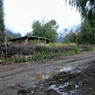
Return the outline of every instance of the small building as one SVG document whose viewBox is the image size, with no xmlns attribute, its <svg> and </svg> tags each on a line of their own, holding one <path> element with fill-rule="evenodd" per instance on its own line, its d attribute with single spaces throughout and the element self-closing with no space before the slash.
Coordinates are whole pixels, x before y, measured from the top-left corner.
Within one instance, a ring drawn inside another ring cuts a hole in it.
<svg viewBox="0 0 95 95">
<path fill-rule="evenodd" d="M 49 43 L 49 40 L 45 37 L 41 37 L 29 36 L 31 37 L 27 36 L 25 36 L 23 37 L 15 38 L 10 40 L 10 42 L 20 44 L 40 44 L 38 43 L 44 44 Z"/>
</svg>

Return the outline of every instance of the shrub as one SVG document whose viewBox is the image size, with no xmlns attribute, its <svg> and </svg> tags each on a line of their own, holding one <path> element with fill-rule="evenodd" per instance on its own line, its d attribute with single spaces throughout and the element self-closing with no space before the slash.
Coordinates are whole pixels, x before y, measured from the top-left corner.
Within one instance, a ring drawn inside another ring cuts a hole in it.
<svg viewBox="0 0 95 95">
<path fill-rule="evenodd" d="M 14 63 L 21 63 L 26 62 L 25 57 L 15 57 L 14 59 Z"/>
<path fill-rule="evenodd" d="M 3 65 L 8 64 L 12 64 L 12 63 L 11 59 L 7 58 L 9 59 L 1 58 L 0 59 L 1 62 L 0 63 Z"/>
<path fill-rule="evenodd" d="M 65 45 L 63 44 L 57 44 L 53 43 L 55 44 L 51 43 L 43 46 L 41 45 L 36 46 L 35 52 L 36 53 L 32 54 L 32 59 L 31 60 L 37 61 L 45 59 L 49 59 L 55 57 L 69 55 L 76 54 L 80 53 L 78 48 L 77 45 L 73 44 L 68 44 L 70 45 L 66 44 Z"/>
<path fill-rule="evenodd" d="M 23 63 L 29 61 L 37 61 L 47 59 L 49 59 L 60 56 L 64 56 L 68 55 L 77 54 L 79 53 L 79 50 L 76 44 L 71 43 L 67 44 L 59 43 L 50 43 L 46 45 L 39 45 L 31 46 L 33 45 L 21 46 L 14 46 L 14 45 L 10 48 L 14 49 L 12 50 L 13 51 L 9 50 L 12 55 L 12 57 L 10 59 L 11 64 L 14 63 Z M 29 56 L 29 59 L 26 58 L 26 56 Z M 16 48 L 11 48 L 14 47 Z"/>
</svg>

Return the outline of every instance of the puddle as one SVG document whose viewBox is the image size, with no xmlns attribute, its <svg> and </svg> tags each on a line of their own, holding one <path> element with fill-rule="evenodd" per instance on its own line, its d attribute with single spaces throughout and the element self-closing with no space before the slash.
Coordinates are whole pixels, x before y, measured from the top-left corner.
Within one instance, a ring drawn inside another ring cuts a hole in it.
<svg viewBox="0 0 95 95">
<path fill-rule="evenodd" d="M 53 76 L 57 74 L 57 72 L 47 72 L 49 73 L 39 74 L 41 73 L 36 73 L 34 76 L 35 80 L 37 80 L 48 79 Z"/>
<path fill-rule="evenodd" d="M 54 71 L 59 71 L 64 68 L 62 67 L 59 68 L 59 67 L 55 68 L 54 67 Z"/>
<path fill-rule="evenodd" d="M 51 84 L 48 89 L 51 90 L 52 90 L 58 93 L 58 95 L 76 95 L 76 92 L 77 94 L 81 86 L 81 82 L 83 77 L 85 77 L 81 74 L 79 73 L 81 72 L 72 73 L 73 69 L 73 68 L 69 66 L 70 67 L 64 67 L 60 69 L 59 68 L 55 69 L 58 73 L 58 74 L 54 76 L 52 81 Z M 79 79 L 78 77 L 79 75 Z M 76 77 L 76 81 L 75 79 Z"/>
<path fill-rule="evenodd" d="M 66 84 L 65 82 L 63 86 L 62 84 L 60 85 L 56 84 L 58 85 L 52 85 L 48 88 L 51 89 L 52 89 L 61 95 L 71 95 L 77 92 L 78 92 L 79 85 L 70 83 L 71 82 L 66 82 Z M 68 90 L 69 90 L 69 91 L 68 92 Z"/>
<path fill-rule="evenodd" d="M 57 68 L 54 69 L 54 71 L 59 72 L 68 72 L 73 70 L 74 69 L 70 66 L 67 67 L 66 65 L 65 67 Z"/>
<path fill-rule="evenodd" d="M 55 68 L 55 72 L 49 72 L 45 74 L 35 74 L 34 78 L 38 80 L 43 79 L 48 79 L 46 80 L 41 82 L 41 80 L 38 84 L 37 83 L 35 87 L 32 87 L 28 89 L 24 89 L 24 90 L 22 89 L 23 92 L 27 94 L 19 94 L 22 95 L 95 95 L 95 66 L 90 66 L 90 67 L 84 70 L 84 68 L 82 72 L 73 72 L 73 68 L 71 67 L 67 67 L 59 69 L 60 68 Z M 86 75 L 89 77 L 84 76 Z M 53 78 L 48 78 L 51 77 Z"/>
<path fill-rule="evenodd" d="M 56 72 L 48 72 L 50 73 L 43 74 L 42 77 L 44 79 L 50 79 L 48 78 L 52 77 L 58 73 Z"/>
<path fill-rule="evenodd" d="M 73 68 L 69 66 L 70 67 L 64 67 L 58 68 L 54 68 L 54 70 L 55 71 L 46 73 L 40 74 L 42 73 L 36 73 L 34 76 L 35 80 L 50 79 L 48 78 L 52 77 L 57 74 L 61 72 L 68 72 L 72 70 L 73 70 Z"/>
<path fill-rule="evenodd" d="M 43 79 L 42 76 L 42 74 L 38 73 L 37 72 L 34 76 L 35 80 L 39 80 Z"/>
<path fill-rule="evenodd" d="M 56 68 L 55 67 L 53 72 L 50 72 L 42 74 L 38 73 L 39 74 L 35 74 L 35 76 L 34 76 L 36 80 L 49 79 L 50 77 L 54 78 L 54 81 L 52 80 L 53 81 L 49 87 L 48 86 L 48 90 L 49 90 L 53 89 L 51 90 L 55 91 L 60 95 L 71 95 L 77 92 L 79 91 L 77 90 L 81 87 L 77 84 L 75 83 L 72 82 L 74 81 L 68 82 L 68 79 L 64 82 L 65 77 L 68 77 L 70 74 L 69 72 L 72 71 L 73 69 L 73 68 L 69 66 L 69 67 Z M 56 78 L 52 77 L 54 76 L 57 75 L 57 77 Z M 55 81 L 56 81 L 56 83 L 52 83 Z M 69 73 L 69 75 L 67 74 Z M 57 79 L 58 77 L 58 81 Z M 61 73 L 63 74 L 60 74 Z"/>
<path fill-rule="evenodd" d="M 73 70 L 74 69 L 70 66 L 68 67 L 63 67 L 63 68 L 58 71 L 60 72 L 68 72 Z"/>
</svg>

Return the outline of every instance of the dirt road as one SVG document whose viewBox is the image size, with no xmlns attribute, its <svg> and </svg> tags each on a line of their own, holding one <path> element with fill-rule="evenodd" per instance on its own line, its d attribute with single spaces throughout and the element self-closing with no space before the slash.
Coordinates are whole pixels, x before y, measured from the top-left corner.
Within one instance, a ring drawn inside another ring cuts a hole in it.
<svg viewBox="0 0 95 95">
<path fill-rule="evenodd" d="M 80 70 L 84 69 L 90 66 L 90 63 L 95 63 L 95 52 L 85 52 L 85 53 L 77 55 L 70 56 L 58 58 L 56 59 L 49 60 L 46 62 L 34 64 L 34 63 L 21 64 L 11 65 L 1 65 L 0 68 L 0 95 L 17 95 L 18 91 L 19 90 L 25 88 L 35 87 L 35 85 L 41 81 L 44 81 L 42 80 L 47 79 L 54 76 L 56 74 L 65 70 L 69 71 L 70 70 L 76 68 Z M 43 95 L 41 94 L 36 94 L 39 95 Z"/>
</svg>

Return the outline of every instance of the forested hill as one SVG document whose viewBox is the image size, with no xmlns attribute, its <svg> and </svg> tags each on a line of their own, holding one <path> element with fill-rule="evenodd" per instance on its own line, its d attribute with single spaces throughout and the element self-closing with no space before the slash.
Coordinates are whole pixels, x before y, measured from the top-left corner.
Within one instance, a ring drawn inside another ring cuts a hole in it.
<svg viewBox="0 0 95 95">
<path fill-rule="evenodd" d="M 8 36 L 13 37 L 13 36 L 17 37 L 21 37 L 21 34 L 19 33 L 15 33 L 8 29 L 5 29 L 5 34 Z"/>
</svg>

